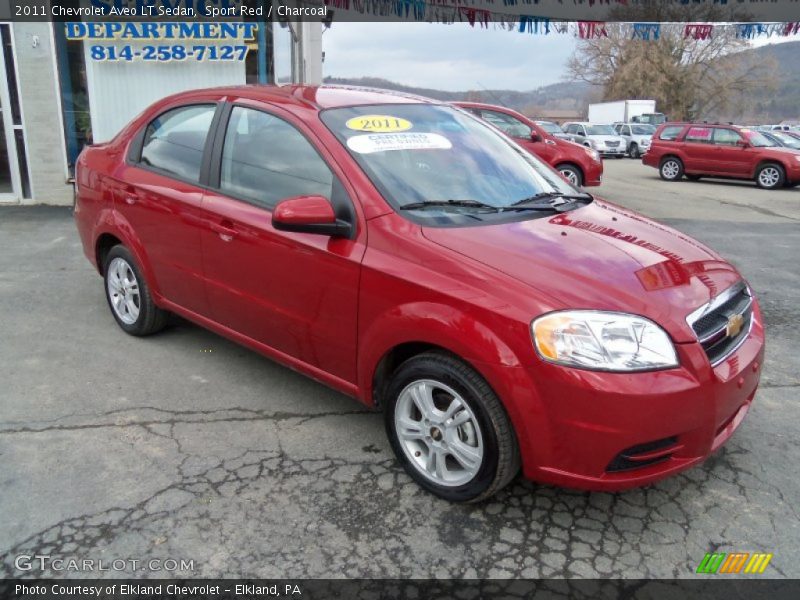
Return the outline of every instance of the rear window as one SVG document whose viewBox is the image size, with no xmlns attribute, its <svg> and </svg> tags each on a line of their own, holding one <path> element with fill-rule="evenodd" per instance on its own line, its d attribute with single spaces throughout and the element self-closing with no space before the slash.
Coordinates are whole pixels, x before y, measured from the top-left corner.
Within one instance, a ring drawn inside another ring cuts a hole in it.
<svg viewBox="0 0 800 600">
<path fill-rule="evenodd" d="M 661 132 L 659 136 L 659 140 L 665 140 L 670 141 L 676 139 L 683 128 L 682 126 L 666 126 Z"/>
</svg>

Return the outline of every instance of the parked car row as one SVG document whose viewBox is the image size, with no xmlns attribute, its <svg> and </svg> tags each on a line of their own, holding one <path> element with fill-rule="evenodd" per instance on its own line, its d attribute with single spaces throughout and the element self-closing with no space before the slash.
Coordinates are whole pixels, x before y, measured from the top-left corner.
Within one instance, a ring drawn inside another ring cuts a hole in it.
<svg viewBox="0 0 800 600">
<path fill-rule="evenodd" d="M 711 176 L 716 178 L 753 179 L 760 188 L 773 189 L 784 187 L 793 187 L 800 184 L 800 151 L 786 142 L 781 144 L 769 138 L 779 139 L 779 132 L 760 132 L 750 128 L 727 124 L 687 123 L 665 123 L 656 130 L 649 150 L 642 159 L 644 164 L 658 169 L 662 180 L 677 181 L 685 176 L 691 180 L 697 180 L 704 176 Z M 787 139 L 800 139 L 788 134 Z"/>
</svg>

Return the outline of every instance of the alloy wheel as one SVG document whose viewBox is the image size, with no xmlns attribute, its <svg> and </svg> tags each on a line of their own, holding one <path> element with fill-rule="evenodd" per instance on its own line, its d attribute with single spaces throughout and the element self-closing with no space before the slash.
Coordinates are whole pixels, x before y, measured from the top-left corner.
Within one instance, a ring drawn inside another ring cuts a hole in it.
<svg viewBox="0 0 800 600">
<path fill-rule="evenodd" d="M 769 166 L 762 169 L 758 175 L 759 183 L 766 188 L 771 188 L 776 186 L 780 180 L 781 175 L 776 167 Z"/>
<path fill-rule="evenodd" d="M 664 163 L 661 168 L 663 175 L 668 179 L 676 179 L 680 171 L 680 167 L 678 163 L 673 160 L 669 160 Z"/>
<path fill-rule="evenodd" d="M 575 171 L 571 169 L 562 169 L 560 171 L 561 175 L 565 177 L 568 181 L 570 183 L 574 186 L 579 187 L 580 185 L 579 177 Z"/>
<path fill-rule="evenodd" d="M 107 289 L 112 308 L 119 319 L 127 325 L 132 325 L 137 321 L 141 307 L 141 299 L 138 281 L 130 264 L 122 258 L 116 256 L 108 265 Z"/>
<path fill-rule="evenodd" d="M 394 410 L 394 425 L 401 446 L 410 463 L 419 473 L 436 484 L 452 487 L 466 484 L 476 476 L 483 462 L 484 444 L 480 426 L 475 414 L 459 393 L 448 386 L 433 380 L 425 379 L 415 381 L 406 386 L 400 394 Z"/>
</svg>

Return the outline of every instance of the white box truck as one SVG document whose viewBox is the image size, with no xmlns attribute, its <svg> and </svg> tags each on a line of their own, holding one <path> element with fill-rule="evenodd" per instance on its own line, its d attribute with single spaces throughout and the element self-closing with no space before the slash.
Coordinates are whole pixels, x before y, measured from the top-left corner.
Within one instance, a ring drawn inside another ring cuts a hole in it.
<svg viewBox="0 0 800 600">
<path fill-rule="evenodd" d="M 617 122 L 643 122 L 657 124 L 664 121 L 663 115 L 655 112 L 656 100 L 622 100 L 618 101 L 590 104 L 588 108 L 588 122 L 602 124 L 609 124 Z M 659 123 L 652 121 L 653 116 Z M 657 116 L 662 117 L 659 121 Z"/>
</svg>

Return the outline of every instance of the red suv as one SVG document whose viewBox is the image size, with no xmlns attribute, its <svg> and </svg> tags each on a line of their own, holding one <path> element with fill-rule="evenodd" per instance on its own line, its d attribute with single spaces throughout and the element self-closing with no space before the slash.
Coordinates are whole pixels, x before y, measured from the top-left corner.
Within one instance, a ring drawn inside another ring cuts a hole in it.
<svg viewBox="0 0 800 600">
<path fill-rule="evenodd" d="M 411 96 L 354 88 L 245 86 L 180 93 L 150 106 L 111 141 L 86 148 L 78 159 L 75 218 L 85 253 L 103 277 L 109 309 L 124 332 L 138 336 L 157 333 L 172 312 L 242 344 L 384 412 L 389 441 L 403 467 L 425 489 L 452 501 L 475 501 L 492 495 L 522 470 L 530 479 L 575 487 L 612 490 L 648 483 L 698 464 L 730 437 L 747 413 L 757 389 L 765 336 L 758 304 L 737 270 L 703 245 L 674 230 L 573 188 L 549 167 L 479 119 L 455 107 Z"/>
<path fill-rule="evenodd" d="M 685 175 L 692 180 L 698 180 L 703 176 L 755 180 L 758 186 L 767 189 L 773 189 L 800 184 L 800 151 L 777 146 L 757 131 L 732 125 L 679 123 L 667 123 L 660 126 L 653 136 L 649 152 L 643 157 L 642 162 L 646 165 L 658 168 L 662 179 L 669 181 L 679 180 Z"/>
<path fill-rule="evenodd" d="M 593 149 L 561 139 L 546 131 L 538 124 L 519 113 L 508 108 L 472 102 L 456 102 L 455 105 L 463 108 L 482 118 L 502 131 L 528 151 L 539 157 L 562 174 L 569 182 L 578 187 L 585 186 L 599 186 L 602 180 L 603 164 L 600 154 Z"/>
</svg>

